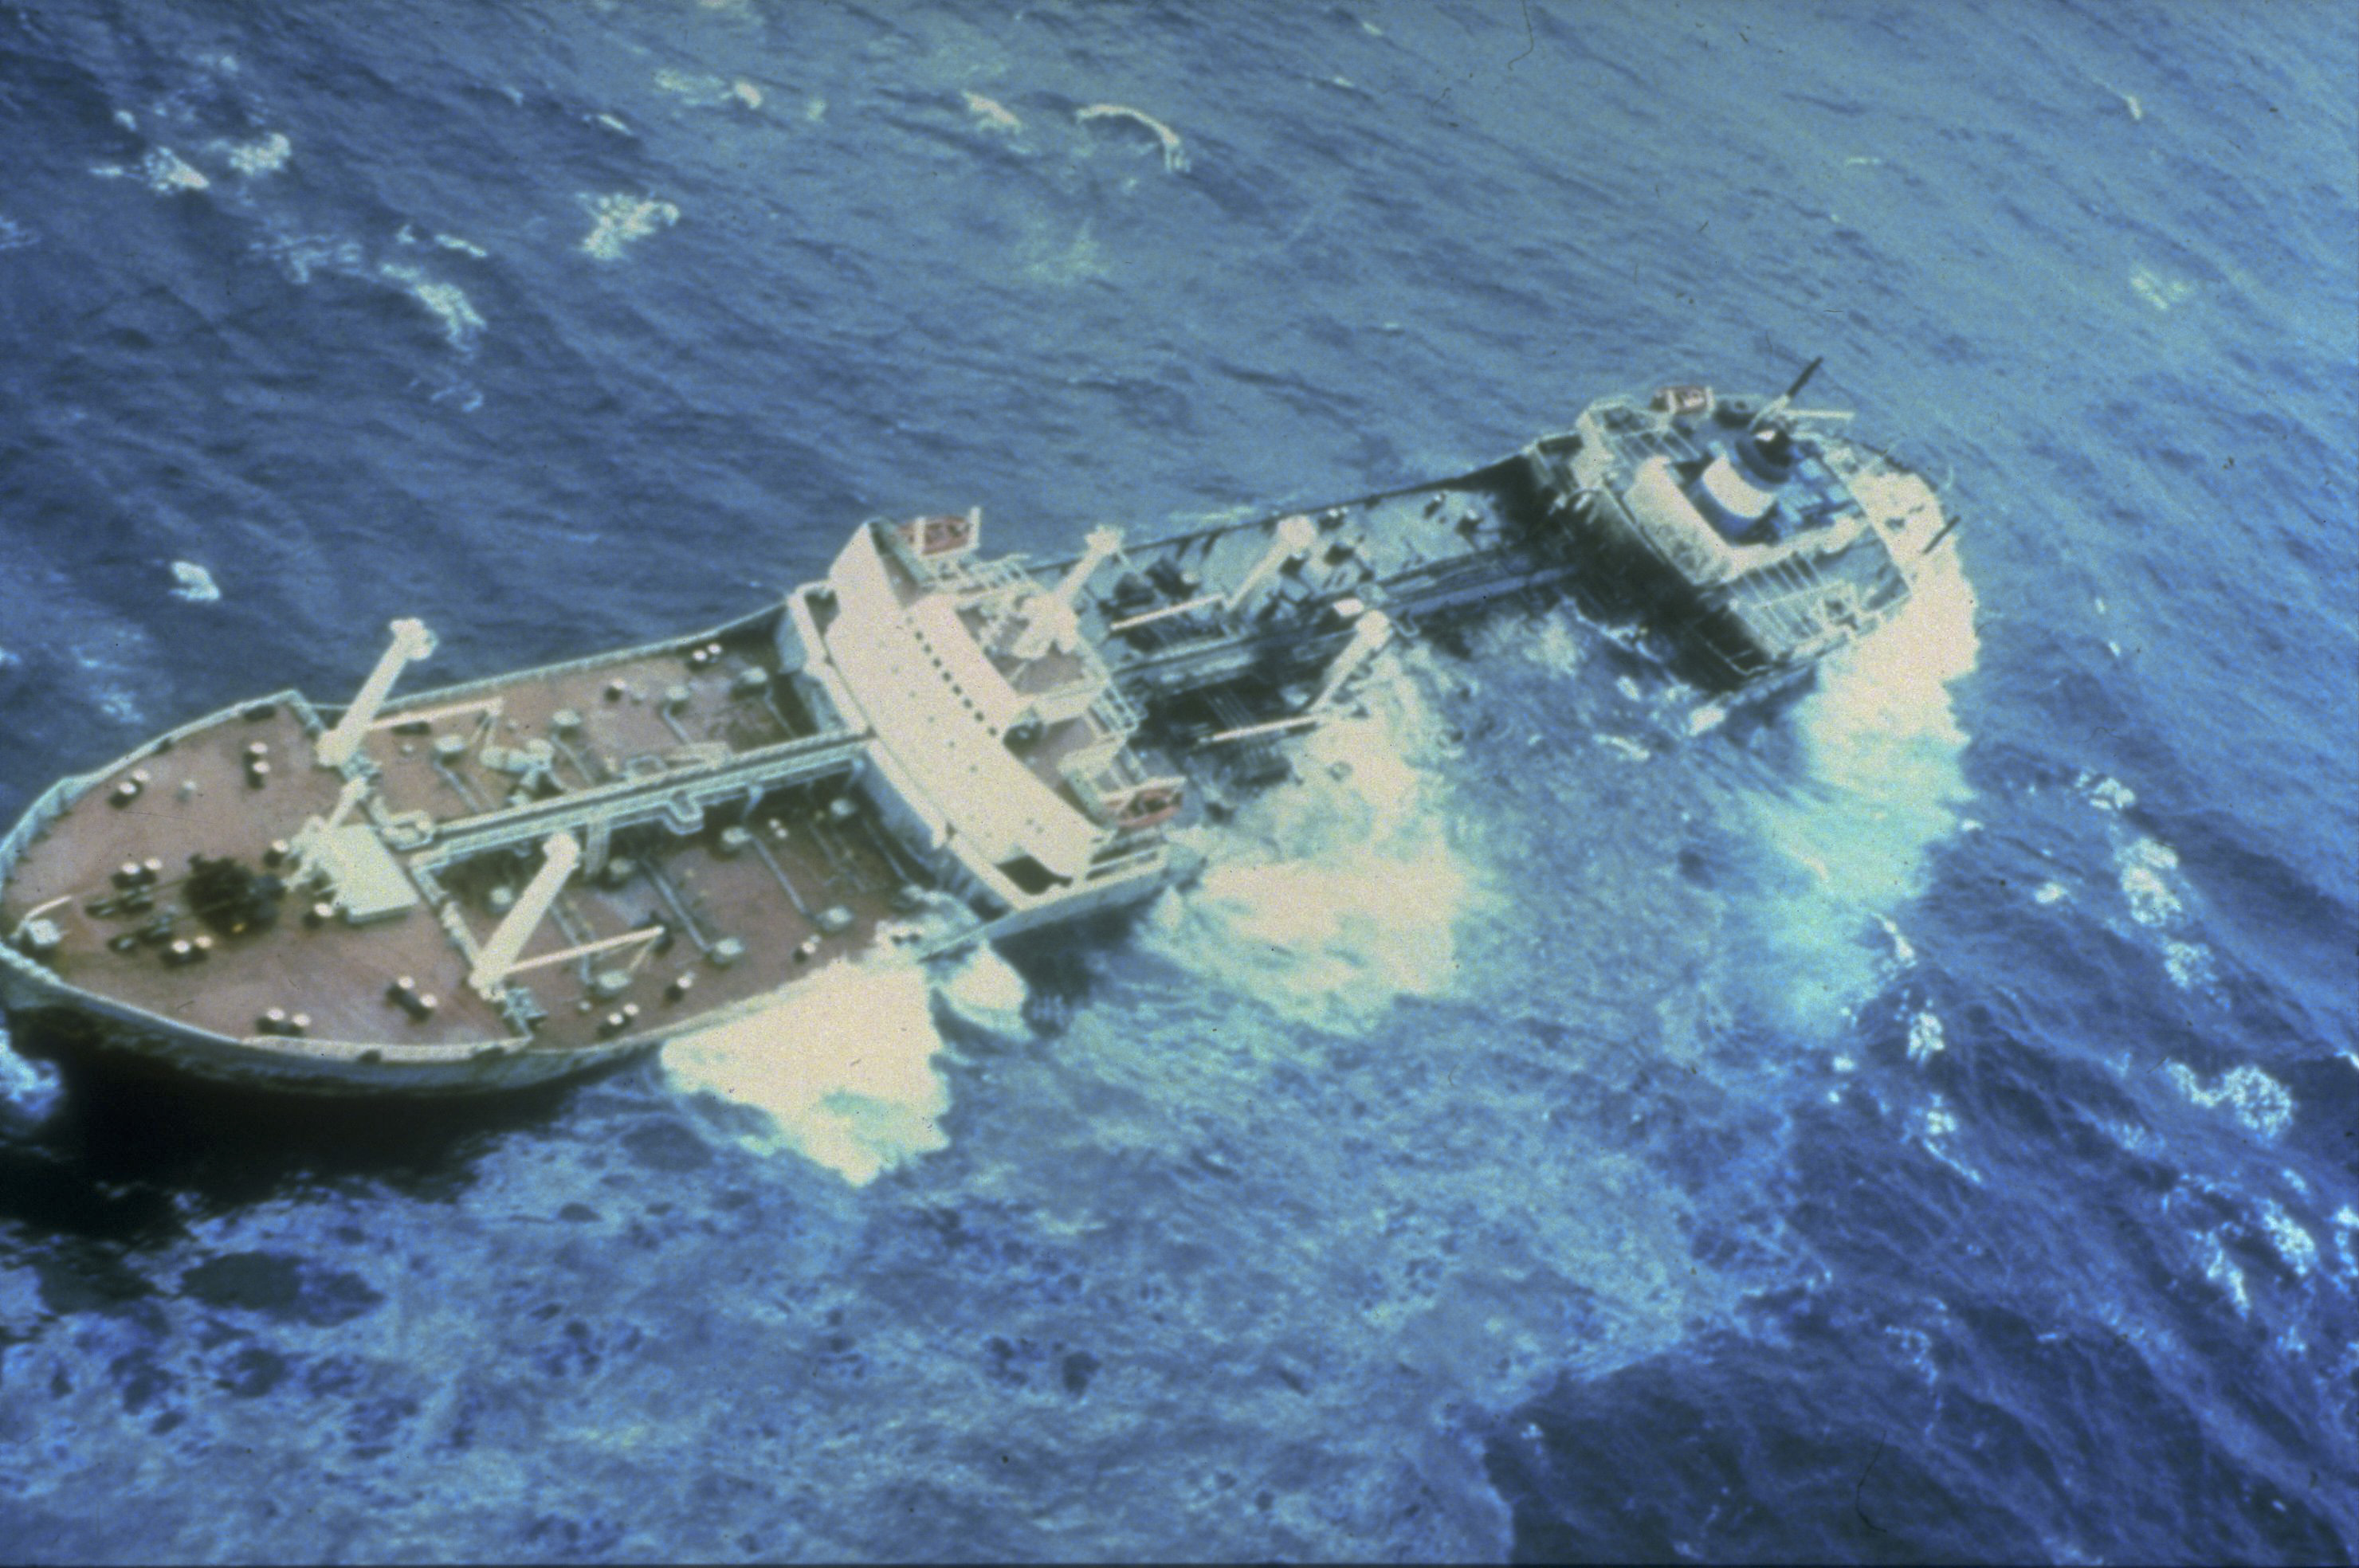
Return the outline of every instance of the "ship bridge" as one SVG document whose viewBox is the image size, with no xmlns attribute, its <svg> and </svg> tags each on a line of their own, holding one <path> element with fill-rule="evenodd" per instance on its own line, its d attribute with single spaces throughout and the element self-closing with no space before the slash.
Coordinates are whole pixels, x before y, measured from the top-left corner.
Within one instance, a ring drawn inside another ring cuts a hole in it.
<svg viewBox="0 0 2359 1568">
<path fill-rule="evenodd" d="M 833 561 L 824 584 L 796 593 L 780 622 L 781 664 L 798 670 L 834 709 L 869 733 L 863 787 L 908 841 L 930 854 L 953 885 L 1018 913 L 1056 904 L 1061 914 L 1078 891 L 1122 889 L 1161 873 L 1166 855 L 1157 828 L 1177 811 L 1184 779 L 1149 774 L 1126 747 L 1141 719 L 1080 626 L 1074 605 L 1091 574 L 1118 551 L 1118 538 L 1104 535 L 1049 589 L 1013 560 L 977 557 L 978 515 L 863 526 Z"/>
</svg>

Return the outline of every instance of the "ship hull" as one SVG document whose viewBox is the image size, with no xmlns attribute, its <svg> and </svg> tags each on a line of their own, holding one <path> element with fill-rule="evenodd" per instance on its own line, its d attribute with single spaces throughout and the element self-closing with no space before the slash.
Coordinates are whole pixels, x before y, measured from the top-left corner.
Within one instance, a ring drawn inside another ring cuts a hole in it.
<svg viewBox="0 0 2359 1568">
<path fill-rule="evenodd" d="M 607 1070 L 658 1050 L 661 1040 L 637 1040 L 609 1047 L 544 1051 L 499 1047 L 355 1046 L 293 1040 L 265 1045 L 234 1040 L 89 995 L 0 954 L 0 1006 L 7 1015 L 13 1046 L 28 1057 L 87 1065 L 116 1076 L 179 1079 L 269 1095 L 335 1098 L 397 1095 L 445 1098 L 526 1090 Z"/>
</svg>

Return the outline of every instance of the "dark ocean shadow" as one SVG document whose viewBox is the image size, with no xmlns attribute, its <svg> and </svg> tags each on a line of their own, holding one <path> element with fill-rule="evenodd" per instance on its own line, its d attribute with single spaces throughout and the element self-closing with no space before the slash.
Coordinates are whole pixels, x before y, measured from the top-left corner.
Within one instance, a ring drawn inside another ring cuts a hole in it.
<svg viewBox="0 0 2359 1568">
<path fill-rule="evenodd" d="M 332 1099 L 245 1090 L 125 1071 L 109 1064 L 71 1055 L 54 1058 L 63 1089 L 53 1110 L 38 1125 L 0 1140 L 0 1218 L 48 1235 L 142 1245 L 177 1234 L 190 1221 L 308 1189 L 365 1182 L 429 1201 L 453 1197 L 471 1184 L 476 1163 L 498 1141 L 556 1118 L 583 1081 L 451 1100 L 403 1097 Z"/>
</svg>

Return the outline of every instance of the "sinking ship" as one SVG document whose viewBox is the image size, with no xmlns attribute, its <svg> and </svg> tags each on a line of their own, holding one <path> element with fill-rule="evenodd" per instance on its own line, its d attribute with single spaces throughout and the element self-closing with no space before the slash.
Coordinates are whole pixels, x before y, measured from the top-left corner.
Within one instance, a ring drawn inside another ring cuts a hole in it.
<svg viewBox="0 0 2359 1568">
<path fill-rule="evenodd" d="M 1847 414 L 1794 406 L 1815 364 L 1779 397 L 1731 399 L 1692 385 L 1599 400 L 1568 428 L 1460 477 L 1135 544 L 1102 526 L 1067 560 L 986 555 L 977 512 L 863 523 L 820 579 L 722 627 L 395 700 L 396 681 L 435 646 L 424 624 L 405 619 L 357 694 L 337 708 L 288 689 L 196 719 L 44 793 L 0 843 L 0 999 L 20 1049 L 275 1092 L 452 1095 L 516 1088 L 588 1073 L 763 1008 L 823 968 L 895 952 L 915 960 L 1147 899 L 1189 871 L 1171 830 L 1286 771 L 1288 741 L 1350 707 L 1354 682 L 1388 642 L 1496 609 L 1571 595 L 1699 686 L 1731 690 L 1789 677 L 1895 615 L 1951 526 L 1930 485 L 1895 457 L 1849 438 Z"/>
</svg>

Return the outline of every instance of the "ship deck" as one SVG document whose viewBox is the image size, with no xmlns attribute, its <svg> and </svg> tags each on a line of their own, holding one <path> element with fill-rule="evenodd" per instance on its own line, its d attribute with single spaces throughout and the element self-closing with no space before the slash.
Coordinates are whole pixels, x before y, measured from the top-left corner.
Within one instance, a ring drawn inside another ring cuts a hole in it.
<svg viewBox="0 0 2359 1568">
<path fill-rule="evenodd" d="M 233 858 L 260 871 L 273 846 L 334 808 L 343 779 L 313 763 L 313 739 L 286 702 L 234 709 L 112 767 L 27 847 L 0 894 L 0 932 L 41 912 L 65 933 L 49 965 L 60 980 L 102 997 L 229 1038 L 254 1038 L 269 1010 L 309 1016 L 308 1037 L 359 1044 L 484 1044 L 516 1038 L 502 1012 L 466 984 L 468 959 L 426 903 L 369 924 L 305 920 L 310 895 L 291 888 L 274 924 L 236 935 L 208 929 L 185 908 L 191 854 Z M 608 1013 L 630 1002 L 640 1011 L 623 1033 L 663 1033 L 702 1013 L 756 998 L 874 944 L 906 877 L 866 817 L 826 809 L 842 796 L 824 780 L 769 791 L 683 835 L 653 824 L 615 833 L 611 852 L 624 876 L 576 877 L 526 946 L 517 977 L 546 1012 L 531 1044 L 557 1051 L 609 1040 Z M 740 752 L 810 734 L 818 728 L 777 672 L 766 629 L 754 624 L 672 644 L 428 693 L 386 708 L 364 742 L 387 811 L 428 813 L 440 833 L 516 802 L 520 780 L 485 762 L 485 743 L 516 752 L 546 739 L 554 753 L 544 790 L 561 794 L 634 777 L 659 778 L 680 757 Z M 432 873 L 478 945 L 498 925 L 495 901 L 522 888 L 540 859 L 537 846 L 494 849 L 438 864 Z M 110 912 L 118 867 L 152 859 L 162 865 L 147 910 Z M 662 925 L 667 934 L 576 960 L 534 966 L 534 959 Z M 424 1020 L 397 1005 L 387 988 L 405 975 L 439 1004 Z M 203 933 L 213 937 L 207 957 L 172 965 L 166 943 Z M 136 770 L 147 775 L 137 799 L 115 806 L 110 793 Z M 249 784 L 247 748 L 260 743 L 272 767 L 262 784 Z M 626 974 L 619 995 L 593 997 L 591 975 Z M 465 742 L 457 757 L 439 756 L 435 742 L 451 735 Z M 164 916 L 162 941 L 133 939 Z M 560 733 L 553 720 L 567 708 L 580 719 Z M 691 662 L 690 654 L 717 642 L 719 657 Z"/>
</svg>

